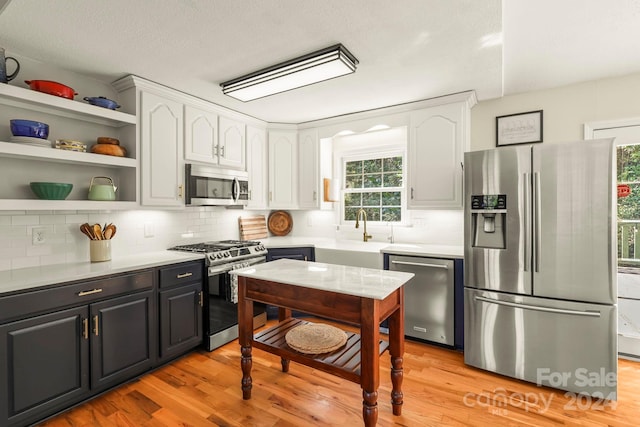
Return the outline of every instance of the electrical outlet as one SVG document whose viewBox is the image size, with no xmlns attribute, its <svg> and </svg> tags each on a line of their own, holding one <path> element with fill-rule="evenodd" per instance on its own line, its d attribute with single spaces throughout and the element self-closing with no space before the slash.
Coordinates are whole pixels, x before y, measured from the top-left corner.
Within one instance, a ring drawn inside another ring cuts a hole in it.
<svg viewBox="0 0 640 427">
<path fill-rule="evenodd" d="M 147 238 L 153 237 L 155 233 L 154 232 L 154 225 L 151 223 L 145 223 L 144 226 L 144 237 Z"/>
<path fill-rule="evenodd" d="M 37 227 L 39 228 L 33 228 L 32 231 L 32 244 L 35 245 L 40 245 L 45 243 L 46 239 L 45 232 L 45 228 L 41 227 Z"/>
</svg>

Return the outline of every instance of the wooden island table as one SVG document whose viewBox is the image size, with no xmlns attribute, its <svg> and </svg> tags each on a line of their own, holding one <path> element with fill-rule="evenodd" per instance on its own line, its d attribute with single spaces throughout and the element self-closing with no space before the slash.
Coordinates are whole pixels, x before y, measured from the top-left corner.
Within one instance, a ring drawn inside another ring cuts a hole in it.
<svg viewBox="0 0 640 427">
<path fill-rule="evenodd" d="M 230 272 L 238 276 L 239 343 L 241 347 L 241 359 L 243 400 L 251 399 L 252 346 L 280 356 L 283 372 L 288 372 L 290 360 L 360 384 L 363 391 L 363 417 L 365 426 L 375 426 L 378 418 L 377 399 L 379 380 L 379 357 L 387 348 L 390 352 L 392 389 L 391 400 L 394 415 L 401 415 L 403 400 L 402 390 L 404 341 L 404 285 L 413 277 L 412 273 L 390 271 L 283 259 Z M 313 355 L 305 354 L 294 350 L 287 345 L 285 338 L 286 332 L 297 326 L 309 322 L 291 317 L 291 309 L 360 326 L 360 334 L 347 332 L 347 344 L 333 352 Z M 253 328 L 253 301 L 279 306 L 279 324 L 254 335 Z M 380 339 L 379 323 L 389 318 L 389 331 L 388 342 Z"/>
</svg>

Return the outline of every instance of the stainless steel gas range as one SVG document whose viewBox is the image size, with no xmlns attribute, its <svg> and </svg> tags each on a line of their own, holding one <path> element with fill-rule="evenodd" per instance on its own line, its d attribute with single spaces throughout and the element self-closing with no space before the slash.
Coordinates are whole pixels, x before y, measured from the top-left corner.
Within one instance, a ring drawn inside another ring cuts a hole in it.
<svg viewBox="0 0 640 427">
<path fill-rule="evenodd" d="M 267 250 L 259 241 L 249 241 L 223 240 L 176 246 L 168 249 L 172 250 L 201 253 L 205 254 L 205 261 L 208 273 L 204 285 L 204 294 L 208 296 L 208 302 L 204 304 L 204 344 L 206 349 L 211 351 L 233 340 L 238 337 L 237 292 L 237 284 L 232 281 L 231 270 L 265 262 Z M 266 324 L 266 310 L 264 304 L 255 303 L 254 310 L 254 328 Z"/>
</svg>

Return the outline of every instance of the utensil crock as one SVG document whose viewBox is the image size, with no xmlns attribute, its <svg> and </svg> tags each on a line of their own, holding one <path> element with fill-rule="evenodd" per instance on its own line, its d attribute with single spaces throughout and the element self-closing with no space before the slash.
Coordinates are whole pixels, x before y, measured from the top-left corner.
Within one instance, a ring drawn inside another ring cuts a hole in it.
<svg viewBox="0 0 640 427">
<path fill-rule="evenodd" d="M 111 260 L 111 239 L 107 240 L 90 240 L 90 262 L 99 262 Z"/>
</svg>

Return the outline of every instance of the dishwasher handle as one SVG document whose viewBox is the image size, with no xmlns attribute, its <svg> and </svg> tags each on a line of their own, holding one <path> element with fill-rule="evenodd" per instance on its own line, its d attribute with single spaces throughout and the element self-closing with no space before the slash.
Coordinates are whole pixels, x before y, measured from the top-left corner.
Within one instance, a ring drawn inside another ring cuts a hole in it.
<svg viewBox="0 0 640 427">
<path fill-rule="evenodd" d="M 394 261 L 396 260 L 390 262 L 393 264 L 402 265 L 417 266 L 431 268 L 438 268 L 447 270 L 449 268 L 448 265 L 439 264 L 423 263 L 416 262 L 398 261 Z"/>
</svg>

